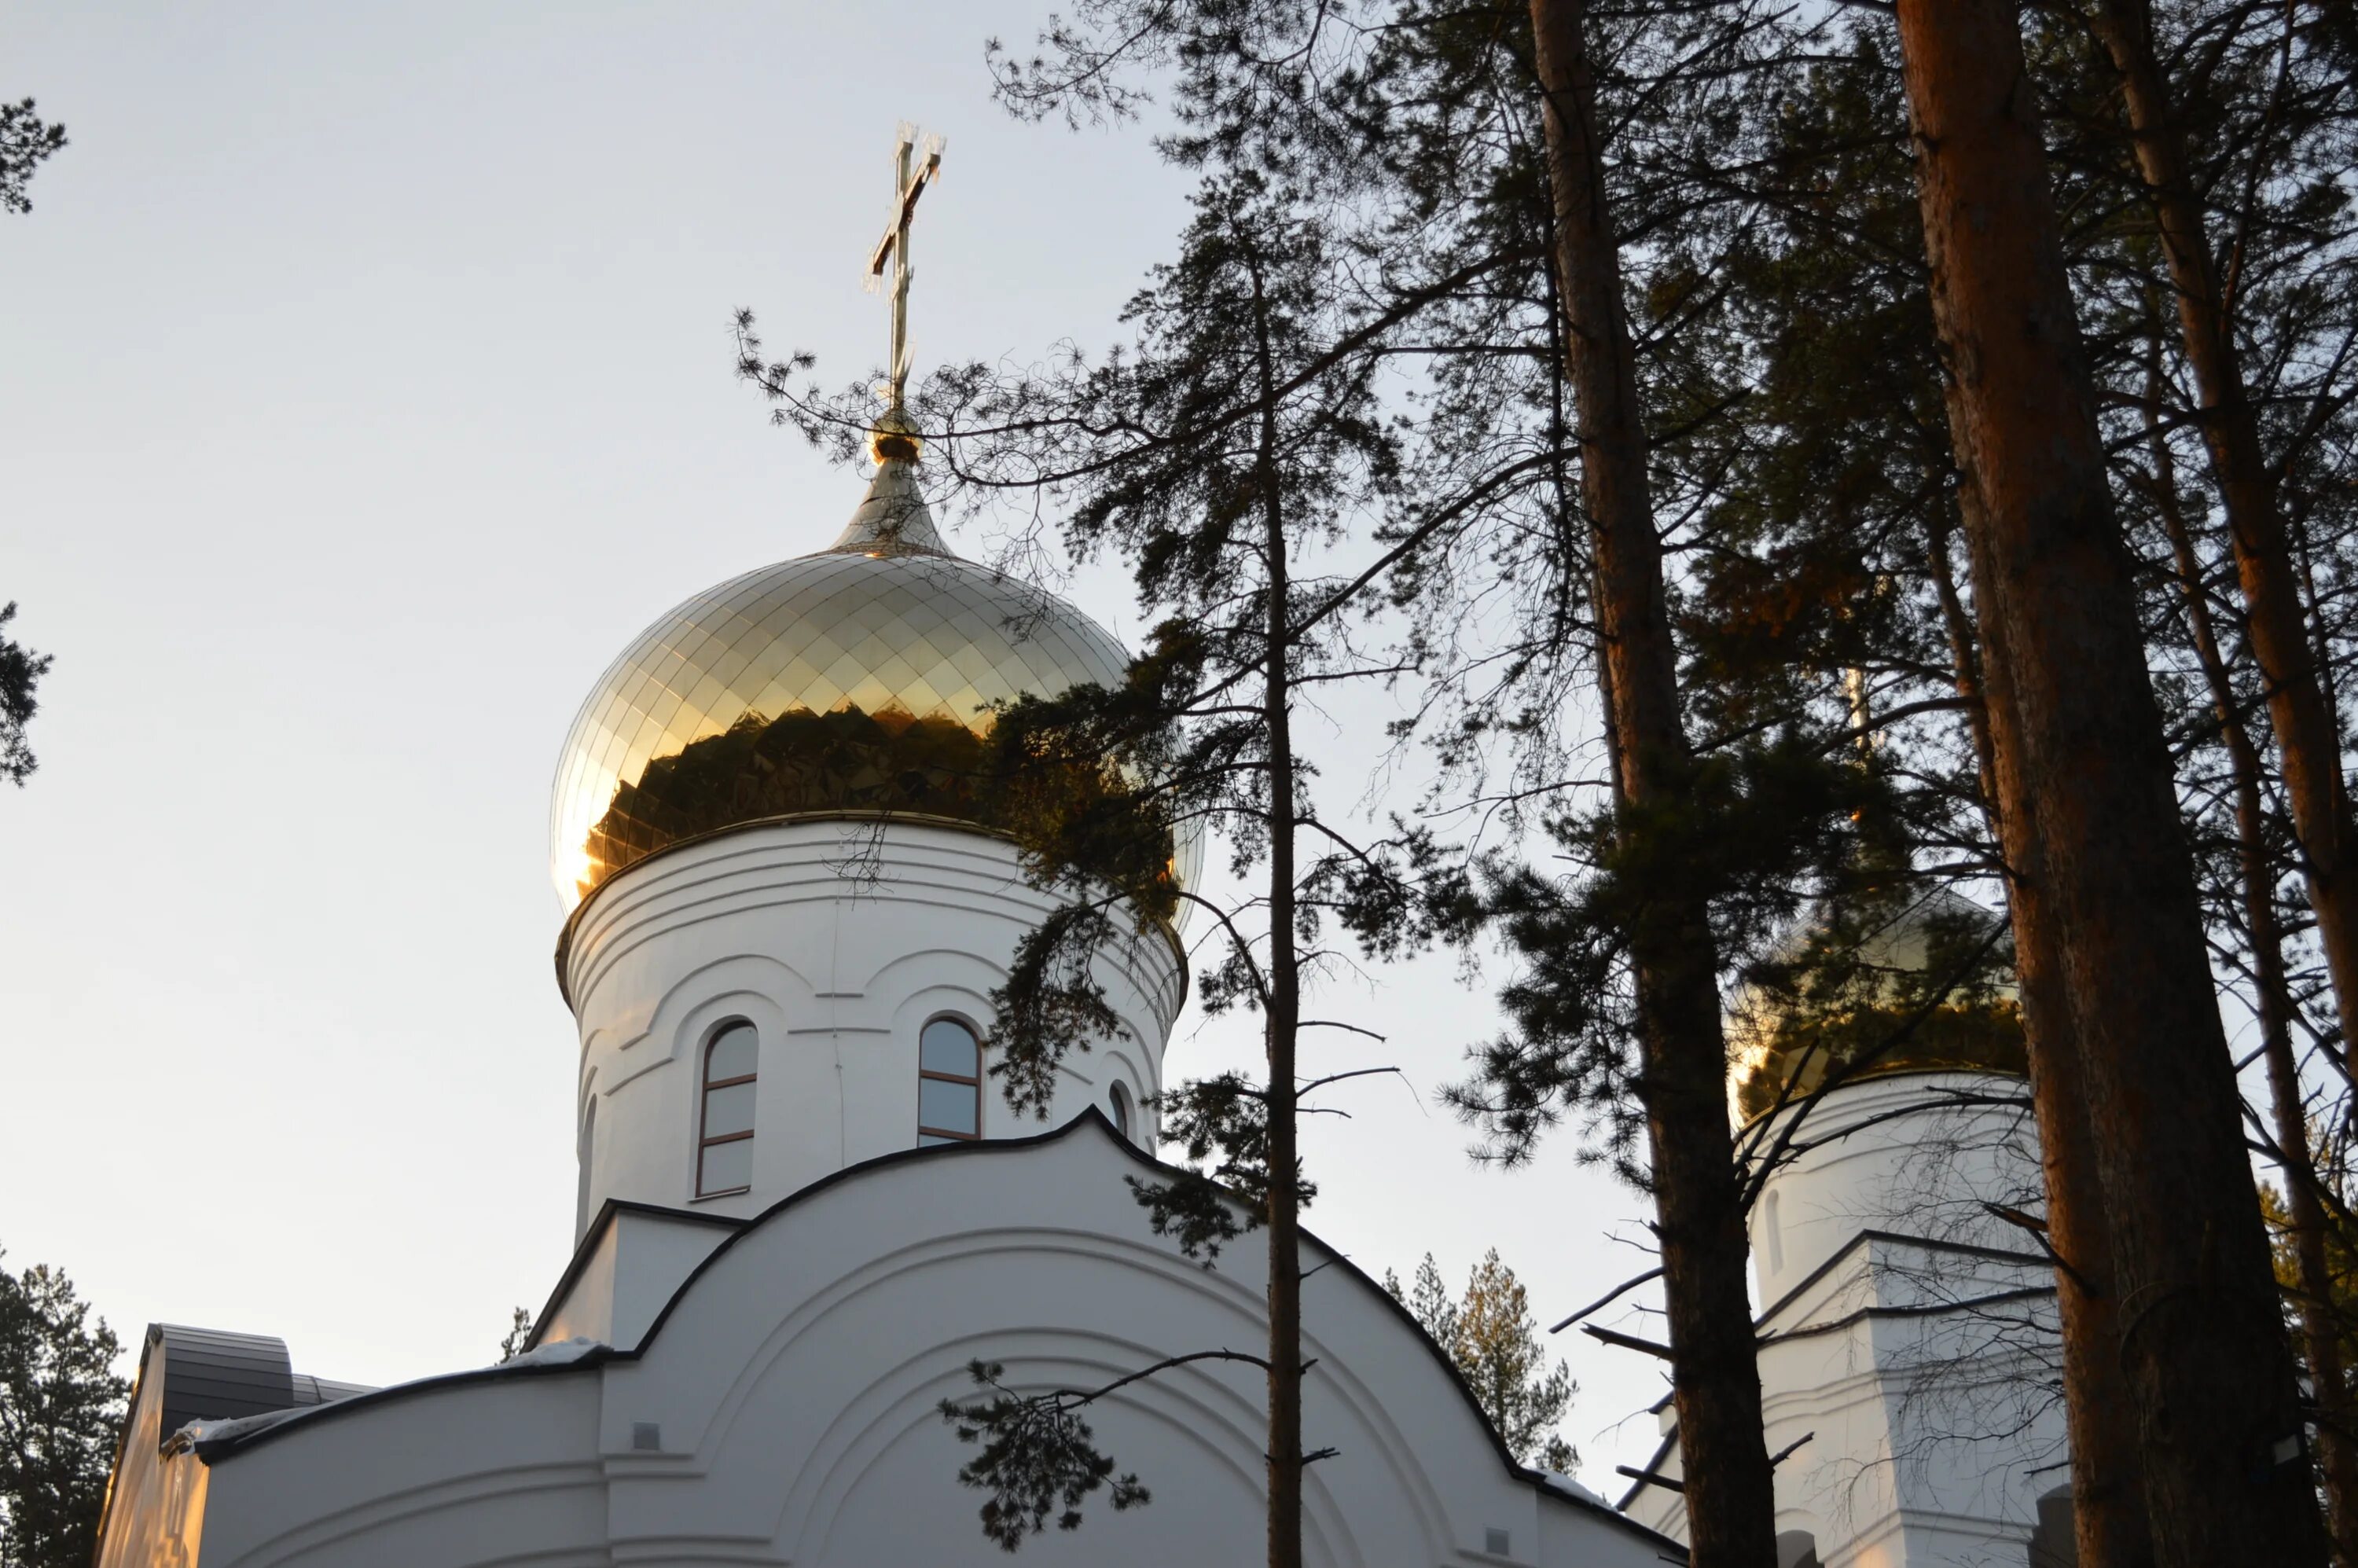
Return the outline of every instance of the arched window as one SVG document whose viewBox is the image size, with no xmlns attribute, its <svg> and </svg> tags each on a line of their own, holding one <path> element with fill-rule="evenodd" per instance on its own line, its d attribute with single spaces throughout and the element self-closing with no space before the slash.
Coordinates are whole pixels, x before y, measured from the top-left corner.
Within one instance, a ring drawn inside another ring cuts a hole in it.
<svg viewBox="0 0 2358 1568">
<path fill-rule="evenodd" d="M 957 1019 L 943 1016 L 926 1023 L 921 1033 L 918 1119 L 918 1145 L 924 1146 L 957 1141 L 971 1141 L 979 1137 L 980 1076 L 979 1042 L 973 1031 Z"/>
<path fill-rule="evenodd" d="M 721 1025 L 711 1036 L 704 1051 L 697 1196 L 708 1197 L 746 1191 L 752 1184 L 758 1035 L 752 1023 L 738 1019 Z"/>
<path fill-rule="evenodd" d="M 577 1201 L 577 1236 L 586 1228 L 590 1217 L 590 1204 L 595 1149 L 595 1126 L 598 1099 L 593 1092 L 585 1109 L 579 1150 L 579 1181 Z"/>
<path fill-rule="evenodd" d="M 1131 1138 L 1133 1122 L 1130 1096 L 1125 1086 L 1118 1082 L 1112 1086 L 1109 1097 L 1109 1117 L 1116 1130 L 1126 1139 Z"/>
<path fill-rule="evenodd" d="M 1821 1568 L 1812 1533 L 1803 1530 L 1789 1530 L 1779 1533 L 1775 1539 L 1778 1568 Z"/>
</svg>

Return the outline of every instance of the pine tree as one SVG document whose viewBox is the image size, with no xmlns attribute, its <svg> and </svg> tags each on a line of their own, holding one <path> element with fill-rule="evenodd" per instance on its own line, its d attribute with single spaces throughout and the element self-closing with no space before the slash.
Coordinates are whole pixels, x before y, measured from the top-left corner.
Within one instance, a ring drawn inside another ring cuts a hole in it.
<svg viewBox="0 0 2358 1568">
<path fill-rule="evenodd" d="M 2331 1152 L 2319 1180 L 2331 1195 L 2324 1227 L 2324 1295 L 2320 1300 L 2310 1296 L 2311 1266 L 2299 1253 L 2306 1239 L 2299 1235 L 2285 1195 L 2273 1185 L 2263 1185 L 2260 1194 L 2263 1210 L 2271 1233 L 2276 1272 L 2289 1304 L 2288 1316 L 2323 1315 L 2341 1339 L 2335 1356 L 2342 1371 L 2344 1400 L 2358 1399 L 2358 1210 L 2352 1202 L 2358 1195 L 2353 1186 L 2347 1128 L 2337 1136 L 2322 1132 L 2312 1140 L 2314 1146 Z"/>
<path fill-rule="evenodd" d="M 2292 1033 L 2299 1007 L 2287 965 L 2285 927 L 2277 905 L 2277 817 L 2266 804 L 2271 783 L 2214 619 L 2212 585 L 2180 492 L 2176 463 L 2156 411 L 2148 411 L 2152 505 L 2169 539 L 2180 585 L 2187 634 L 2211 698 L 2220 741 L 2226 754 L 2234 806 L 2234 881 L 2252 971 L 2254 1011 L 2273 1098 L 2275 1151 L 2288 1196 L 2262 1193 L 2264 1211 L 2287 1222 L 2278 1256 L 2279 1281 L 2291 1286 L 2302 1350 L 2320 1418 L 2316 1431 L 2328 1517 L 2340 1562 L 2350 1563 L 2358 1506 L 2358 1448 L 2353 1445 L 2352 1406 L 2331 1282 L 2330 1193 L 2320 1180 L 2309 1139 L 2308 1100 Z"/>
<path fill-rule="evenodd" d="M 1625 315 L 1620 236 L 1651 223 L 1686 223 L 1717 199 L 1660 157 L 1610 166 L 1588 110 L 1557 115 L 1533 27 L 1546 22 L 1569 59 L 1585 49 L 1576 9 L 1556 5 L 1481 12 L 1426 5 L 1105 5 L 1010 78 L 1030 105 L 1120 113 L 1123 56 L 1177 62 L 1181 158 L 1207 159 L 1246 146 L 1291 161 L 1314 152 L 1318 181 L 1375 216 L 1354 232 L 1384 276 L 1464 277 L 1453 291 L 1416 304 L 1399 341 L 1428 368 L 1396 516 L 1384 531 L 1416 629 L 1402 657 L 1445 691 L 1426 711 L 1459 784 L 1483 773 L 1483 747 L 1503 740 L 1521 799 L 1593 875 L 1561 881 L 1501 867 L 1489 898 L 1452 906 L 1470 938 L 1501 932 L 1534 970 L 1508 994 L 1517 1030 L 1484 1054 L 1460 1101 L 1511 1159 L 1565 1114 L 1603 1123 L 1616 1162 L 1651 1192 L 1663 1223 L 1674 1362 L 1698 1561 L 1743 1561 L 1768 1552 L 1773 1519 L 1745 1276 L 1744 1194 L 1725 1122 L 1716 994 L 1719 914 L 1753 903 L 1742 920 L 1793 909 L 1805 867 L 1830 865 L 1857 805 L 1854 773 L 1815 735 L 1774 733 L 1702 760 L 1690 755 L 1661 543 L 1653 530 L 1647 449 L 1658 383 L 1637 360 Z M 1694 146 L 1661 110 L 1682 61 L 1701 62 L 1694 83 L 1728 77 L 1722 53 L 1775 23 L 1747 5 L 1698 20 L 1693 6 L 1618 11 L 1609 24 L 1613 123 L 1645 114 L 1650 156 Z M 1563 714 L 1593 678 L 1600 682 L 1615 803 L 1592 811 L 1593 787 L 1561 784 Z M 1336 63 L 1321 81 L 1272 78 L 1325 49 Z M 1667 287 L 1651 341 L 1677 331 L 1689 308 Z M 1686 99 L 1707 124 L 1744 88 Z M 1504 639 L 1486 636 L 1503 607 L 1515 614 Z"/>
<path fill-rule="evenodd" d="M 1677 862 L 1680 836 L 1649 831 L 1691 802 L 1696 768 L 1684 721 L 1649 466 L 1649 439 L 1625 298 L 1617 215 L 1605 179 L 1594 86 L 1580 0 L 1531 0 L 1534 68 L 1541 95 L 1554 232 L 1555 284 L 1563 303 L 1565 352 L 1578 425 L 1581 505 L 1592 535 L 1600 705 L 1606 713 L 1614 779 L 1616 851 L 1628 856 L 1668 848 L 1653 893 L 1628 909 L 1628 951 L 1632 965 L 1657 1239 L 1660 1243 L 1673 1394 L 1682 1450 L 1690 1549 L 1700 1568 L 1765 1562 L 1773 1550 L 1774 1499 L 1747 1295 L 1748 1245 L 1725 1097 L 1726 1054 L 1717 980 L 1722 960 L 1702 881 Z"/>
<path fill-rule="evenodd" d="M 38 708 L 35 689 L 52 664 L 51 656 L 36 653 L 5 635 L 5 628 L 17 611 L 15 601 L 0 605 L 0 776 L 21 786 L 38 764 L 26 737 L 26 728 Z"/>
<path fill-rule="evenodd" d="M 1421 1260 L 1411 1287 L 1404 1290 L 1394 1272 L 1387 1269 L 1383 1283 L 1387 1292 L 1404 1306 L 1435 1343 L 1455 1358 L 1460 1313 L 1430 1252 Z"/>
<path fill-rule="evenodd" d="M 2120 1340 L 2139 1428 L 2155 1550 L 2163 1563 L 2321 1562 L 2322 1540 L 2306 1487 L 2299 1411 L 2237 1118 L 2234 1086 L 2205 964 L 2197 903 L 2108 480 L 2014 6 L 1990 0 L 1900 0 L 1898 18 L 1936 319 L 1947 354 L 1951 420 L 1963 473 L 1986 666 L 2007 684 L 1989 703 L 2002 813 L 2037 843 L 2036 868 L 2053 894 L 2100 1187 L 2112 1220 L 2115 1284 L 2130 1310 Z"/>
<path fill-rule="evenodd" d="M 2338 754 L 2340 690 L 2347 690 L 2350 514 L 2345 425 L 2353 386 L 2349 344 L 2358 321 L 2348 168 L 2357 107 L 2319 16 L 2299 5 L 2277 11 L 2220 0 L 2171 0 L 2147 7 L 2110 0 L 2085 14 L 2050 15 L 2032 40 L 2062 195 L 2092 218 L 2066 230 L 2090 355 L 2104 397 L 2115 503 L 2136 556 L 2174 568 L 2146 573 L 2143 622 L 2179 768 L 2180 795 L 2218 967 L 2257 1024 L 2269 1101 L 2247 1117 L 2252 1138 L 2279 1167 L 2294 1224 L 2294 1251 L 2313 1280 L 2293 1296 L 2304 1357 L 2314 1368 L 2316 1454 L 2338 1563 L 2358 1563 L 2358 1456 L 2331 1325 L 2323 1316 L 2333 1195 L 2309 1139 L 2320 1108 L 2349 1095 L 2340 1044 L 2348 997 L 2335 957 L 2334 814 L 2342 796 Z"/>
<path fill-rule="evenodd" d="M 1562 1359 L 1550 1368 L 1521 1283 L 1492 1248 L 1472 1272 L 1461 1302 L 1452 1300 L 1430 1252 L 1423 1258 L 1407 1292 L 1389 1271 L 1383 1283 L 1452 1359 L 1499 1437 L 1520 1464 L 1567 1474 L 1579 1463 L 1577 1452 L 1556 1430 L 1578 1390 Z"/>
<path fill-rule="evenodd" d="M 16 103 L 0 103 L 0 212 L 23 214 L 32 210 L 26 188 L 38 165 L 67 145 L 64 125 L 43 122 L 37 113 L 36 101 L 29 97 Z"/>
<path fill-rule="evenodd" d="M 94 1321 L 61 1271 L 36 1265 L 14 1276 L 0 1271 L 0 1568 L 84 1568 L 92 1560 L 109 1474 L 114 1458 L 129 1384 L 112 1370 L 123 1348 L 103 1319 Z"/>
<path fill-rule="evenodd" d="M 1693 654 L 1691 706 L 1709 727 L 1733 732 L 1847 706 L 1874 736 L 1860 762 L 1881 784 L 1878 816 L 1839 876 L 1818 884 L 1810 967 L 1750 966 L 1749 982 L 1790 1016 L 1805 1019 L 1846 1006 L 1852 933 L 1870 933 L 1919 897 L 1920 878 L 2002 879 L 2011 914 L 2010 967 L 2035 1065 L 2032 1091 L 2050 1184 L 2046 1235 L 2071 1267 L 2056 1271 L 2077 1530 L 2083 1563 L 2128 1564 L 2149 1559 L 2134 1433 L 2119 1368 L 2106 1229 L 2089 1161 L 2085 1104 L 2073 1078 L 2054 925 L 2017 842 L 2006 850 L 1985 697 L 1990 677 L 1954 560 L 1958 505 L 1897 59 L 1885 24 L 1852 19 L 1821 43 L 1808 70 L 1787 73 L 1747 107 L 1716 164 L 1748 170 L 1740 182 L 1759 212 L 1740 242 L 1687 266 L 1727 292 L 1724 348 L 1705 356 L 1704 408 L 1720 408 L 1671 454 L 1713 504 L 1685 634 Z M 1767 1118 L 1746 1142 L 1755 1195 L 1800 1126 L 1771 1141 Z M 1906 1048 L 1887 1026 L 1877 1044 Z"/>
<path fill-rule="evenodd" d="M 2341 772 L 2341 732 L 2314 655 L 2289 538 L 2240 351 L 2232 299 L 2187 152 L 2181 121 L 2158 54 L 2150 0 L 2100 0 L 2091 22 L 2117 70 L 2131 136 L 2176 306 L 2185 360 L 2195 384 L 2202 437 L 2225 516 L 2244 607 L 2244 624 L 2263 680 L 2319 935 L 2341 1003 L 2344 1037 L 2358 1038 L 2358 828 Z"/>
<path fill-rule="evenodd" d="M 1258 1365 L 1268 1386 L 1268 1560 L 1273 1568 L 1300 1563 L 1303 1469 L 1324 1454 L 1302 1432 L 1300 1211 L 1313 1195 L 1295 1144 L 1303 1097 L 1376 1067 L 1312 1075 L 1301 1066 L 1304 967 L 1324 957 L 1323 934 L 1336 925 L 1364 944 L 1395 946 L 1414 923 L 1407 875 L 1417 844 L 1359 839 L 1319 811 L 1309 767 L 1291 734 L 1301 684 L 1385 679 L 1351 637 L 1378 576 L 1317 570 L 1325 549 L 1367 531 L 1366 514 L 1390 492 L 1398 460 L 1371 394 L 1383 313 L 1363 314 L 1319 211 L 1278 176 L 1220 157 L 1206 169 L 1177 254 L 1130 305 L 1135 346 L 1093 365 L 1067 360 L 1033 373 L 957 366 L 930 377 L 911 404 L 946 505 L 1023 487 L 1069 503 L 1065 541 L 1078 553 L 1112 553 L 1131 568 L 1141 603 L 1160 622 L 1124 685 L 1029 698 L 998 715 L 985 767 L 1011 803 L 1007 822 L 1034 881 L 1063 903 L 1022 942 L 994 1003 L 990 1072 L 1015 1109 L 1044 1115 L 1060 1061 L 1106 1037 L 1113 1023 L 1092 965 L 1123 942 L 1155 942 L 1182 901 L 1213 921 L 1215 959 L 1196 987 L 1206 1007 L 1258 1016 L 1267 1070 L 1183 1083 L 1162 1097 L 1164 1137 L 1189 1155 L 1186 1176 L 1133 1184 L 1151 1227 L 1208 1262 L 1249 1229 L 1268 1248 L 1267 1352 L 1186 1350 L 1097 1390 L 1014 1390 L 989 1361 L 972 1369 L 984 1393 L 943 1412 L 977 1451 L 961 1477 L 985 1492 L 984 1531 L 1011 1551 L 1048 1524 L 1077 1528 L 1083 1499 L 1103 1489 L 1116 1509 L 1146 1502 L 1150 1479 L 1117 1471 L 1077 1411 L 1129 1382 L 1211 1359 Z M 796 361 L 765 366 L 749 338 L 745 368 L 814 438 L 840 445 L 862 416 L 860 393 L 829 400 L 795 385 Z M 1249 891 L 1231 903 L 1174 881 L 1174 845 L 1207 827 L 1219 832 Z M 1077 793 L 1047 781 L 1092 779 Z"/>
<path fill-rule="evenodd" d="M 1392 355 L 1417 367 L 1412 396 L 1384 393 L 1398 455 L 1378 531 L 1379 571 L 1412 626 L 1394 655 L 1428 683 L 1418 721 L 1451 773 L 1436 803 L 1547 827 L 1573 873 L 1487 861 L 1471 889 L 1443 881 L 1435 914 L 1469 940 L 1500 935 L 1524 966 L 1504 996 L 1514 1028 L 1481 1054 L 1457 1100 L 1509 1161 L 1565 1118 L 1599 1130 L 1595 1152 L 1661 1196 L 1660 1148 L 1694 1152 L 1719 1069 L 1664 1072 L 1640 952 L 1671 925 L 1711 954 L 1689 999 L 1736 975 L 1837 1007 L 1862 934 L 1928 876 L 2006 878 L 2057 1246 L 2083 1558 L 2134 1563 L 2145 1532 L 2107 1272 L 2113 1245 L 2096 1188 L 2060 877 L 2006 783 L 2021 762 L 2018 668 L 1991 628 L 1986 508 L 1952 445 L 1898 68 L 1887 22 L 1759 6 L 1505 5 L 1471 10 L 1413 0 L 1089 0 L 1032 61 L 1000 59 L 1001 93 L 1019 112 L 1118 118 L 1141 102 L 1133 66 L 1164 73 L 1176 127 L 1160 145 L 1184 167 L 1273 168 L 1379 287 L 1325 368 Z M 2357 663 L 2349 475 L 2331 453 L 2351 419 L 2329 200 L 2304 189 L 2267 136 L 2309 137 L 2299 168 L 2332 167 L 2307 76 L 2277 92 L 2233 0 L 2171 0 L 2164 25 L 2211 41 L 2170 61 L 2180 114 L 2201 92 L 2198 160 L 2228 147 L 2247 164 L 2203 167 L 2196 179 L 2241 237 L 2237 300 L 2265 346 L 2247 354 L 2269 425 L 2321 680 Z M 2125 411 L 2147 407 L 2136 291 L 2166 268 L 2136 237 L 2146 183 L 2108 118 L 2089 34 L 2050 7 L 2033 75 L 2063 150 L 2050 168 L 2073 203 L 2060 252 L 2088 319 L 2091 371 Z M 1561 112 L 1551 169 L 1539 23 L 1589 66 L 1598 137 L 1567 185 Z M 1627 727 L 1614 676 L 1601 686 L 1607 778 L 1585 778 L 1583 690 L 1648 641 L 1599 628 L 1623 611 L 1651 636 L 1650 719 Z M 1680 1375 L 1699 1399 L 1735 1410 L 1753 1368 L 1748 1325 L 1725 1303 L 1704 1314 L 1725 1354 Z M 1037 409 L 981 374 L 937 406 L 945 433 L 989 445 Z M 1654 581 L 1598 575 L 1616 540 L 1644 556 L 1648 534 L 1597 501 L 1596 484 L 1655 499 Z M 2158 682 L 2182 757 L 2212 766 L 2203 704 L 2165 676 Z M 1737 1215 L 1780 1151 L 1754 1141 L 1704 1178 L 1731 1185 Z M 1632 810 L 1628 765 L 1683 750 L 1677 786 Z M 2306 19 L 2287 57 L 2309 72 L 2336 70 L 2331 31 Z M 1689 1496 L 1704 1540 L 1761 1511 Z M 1815 972 L 1765 961 L 1806 914 Z M 2145 573 L 2147 631 L 2167 642 L 2178 611 Z M 2108 425 L 2116 503 L 2135 489 L 2117 459 L 2142 443 Z M 1650 1119 L 1681 1092 L 1692 1112 L 1670 1139 Z M 1682 1438 L 1739 1433 L 1746 1421 L 1682 1422 Z M 1952 981 L 1970 991 L 2005 955 L 1985 950 Z M 1689 1457 L 1688 1474 L 1742 1478 L 1748 1465 Z M 1707 1296 L 1685 1279 L 1667 1291 L 1674 1319 Z M 2187 821 L 2223 798 L 2190 775 Z M 1618 377 L 1605 398 L 1574 373 L 1584 362 Z M 2201 410 L 2172 391 L 2172 427 Z M 2136 650 L 2168 662 L 2184 643 Z"/>
</svg>

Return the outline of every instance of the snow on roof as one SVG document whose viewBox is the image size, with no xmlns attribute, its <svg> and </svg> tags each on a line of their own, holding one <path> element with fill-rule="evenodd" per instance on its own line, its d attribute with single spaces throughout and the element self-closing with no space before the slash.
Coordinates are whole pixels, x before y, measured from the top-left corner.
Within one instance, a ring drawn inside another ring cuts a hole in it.
<svg viewBox="0 0 2358 1568">
<path fill-rule="evenodd" d="M 1607 1508 L 1612 1507 L 1602 1495 L 1588 1488 L 1565 1473 L 1552 1471 L 1541 1471 L 1542 1477 L 1549 1486 L 1587 1502 Z"/>
<path fill-rule="evenodd" d="M 611 1348 L 603 1342 L 582 1336 L 575 1336 L 545 1344 L 496 1364 L 492 1369 L 497 1371 L 533 1367 L 567 1365 L 579 1360 L 591 1353 Z"/>
</svg>

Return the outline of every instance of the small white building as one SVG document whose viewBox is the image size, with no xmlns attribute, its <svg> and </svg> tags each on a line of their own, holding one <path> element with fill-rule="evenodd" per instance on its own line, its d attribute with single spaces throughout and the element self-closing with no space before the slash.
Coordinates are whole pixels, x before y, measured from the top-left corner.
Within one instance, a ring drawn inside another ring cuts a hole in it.
<svg viewBox="0 0 2358 1568">
<path fill-rule="evenodd" d="M 1151 1107 L 1187 977 L 1175 933 L 1152 922 L 1096 957 L 1120 1038 L 1065 1063 L 1045 1122 L 1016 1119 L 984 1074 L 990 994 L 1048 898 L 1027 882 L 971 761 L 993 702 L 1121 674 L 1122 650 L 1072 607 L 948 552 L 927 516 L 903 438 L 834 546 L 727 581 L 660 619 L 607 671 L 577 719 L 557 774 L 552 860 L 572 909 L 557 947 L 557 979 L 579 1025 L 578 1249 L 540 1317 L 535 1350 L 512 1362 L 371 1391 L 294 1374 L 279 1341 L 159 1326 L 149 1333 L 101 1534 L 100 1568 L 787 1563 L 865 1568 L 1000 1561 L 956 1472 L 969 1455 L 936 1408 L 972 1392 L 968 1363 L 991 1359 L 1017 1388 L 1096 1387 L 1171 1354 L 1265 1345 L 1262 1252 L 1239 1243 L 1207 1270 L 1154 1235 L 1130 1183 L 1160 1175 Z M 1372 1280 L 1311 1239 L 1303 1299 L 1307 1443 L 1335 1453 L 1308 1472 L 1304 1550 L 1311 1563 L 1636 1568 L 1683 1558 L 1676 1544 L 1565 1481 L 1515 1465 L 1446 1358 Z M 1087 1411 L 1100 1443 L 1152 1490 L 1152 1504 L 1035 1539 L 1023 1556 L 1042 1563 L 1236 1564 L 1262 1555 L 1263 1385 L 1253 1368 L 1201 1362 L 1130 1385 Z"/>
<path fill-rule="evenodd" d="M 1736 1084 L 1743 1147 L 1774 1162 L 1751 1215 L 1767 1447 L 1777 1461 L 1778 1568 L 2070 1568 L 2074 1560 L 2052 1264 L 2031 1235 L 1996 1212 L 2041 1212 L 2042 1177 L 2017 1033 L 1952 1016 L 1951 1029 L 1920 1036 L 1844 1079 L 1802 1115 L 1800 1102 L 1825 1078 L 1827 1058 L 1756 1045 Z M 1662 1442 L 1618 1504 L 1628 1515 L 1677 1538 L 1686 1535 L 1675 1420 L 1667 1400 L 1657 1407 Z M 1897 967 L 1921 964 L 1920 905 L 1881 957 Z M 1962 900 L 1937 894 L 1931 904 L 1980 914 Z"/>
</svg>

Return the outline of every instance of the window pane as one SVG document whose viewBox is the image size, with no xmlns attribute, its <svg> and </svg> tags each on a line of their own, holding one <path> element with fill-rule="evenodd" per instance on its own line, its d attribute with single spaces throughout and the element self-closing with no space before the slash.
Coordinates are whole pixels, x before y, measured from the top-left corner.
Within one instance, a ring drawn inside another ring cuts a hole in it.
<svg viewBox="0 0 2358 1568">
<path fill-rule="evenodd" d="M 918 1147 L 928 1147 L 957 1142 L 961 1141 L 943 1136 L 921 1133 L 918 1139 Z"/>
<path fill-rule="evenodd" d="M 1130 1133 L 1130 1099 L 1125 1088 L 1117 1083 L 1112 1088 L 1109 1097 L 1110 1118 L 1117 1130 L 1127 1138 Z"/>
<path fill-rule="evenodd" d="M 978 1077 L 978 1050 L 975 1036 L 962 1024 L 952 1019 L 938 1019 L 925 1025 L 921 1034 L 920 1065 L 925 1070 Z"/>
<path fill-rule="evenodd" d="M 973 1087 L 934 1079 L 920 1079 L 920 1125 L 949 1132 L 976 1133 L 977 1091 Z"/>
<path fill-rule="evenodd" d="M 752 1025 L 741 1021 L 726 1026 L 714 1037 L 709 1046 L 706 1081 L 711 1082 L 754 1075 L 756 1071 L 758 1035 Z"/>
<path fill-rule="evenodd" d="M 708 1139 L 752 1131 L 754 1126 L 756 1084 L 749 1082 L 708 1091 L 706 1096 L 703 1136 Z"/>
<path fill-rule="evenodd" d="M 702 1171 L 699 1192 L 703 1194 L 724 1192 L 751 1185 L 753 1140 L 746 1139 L 706 1147 L 702 1152 Z"/>
</svg>

